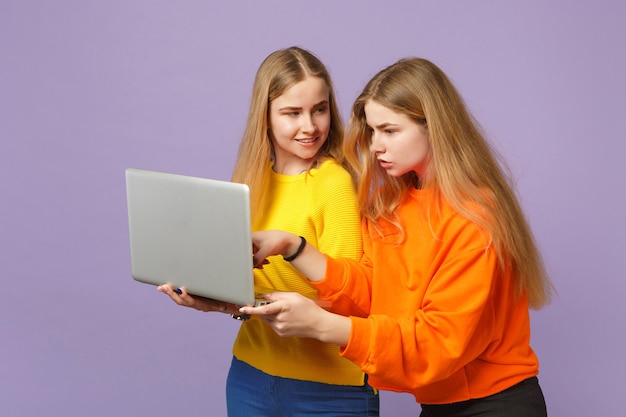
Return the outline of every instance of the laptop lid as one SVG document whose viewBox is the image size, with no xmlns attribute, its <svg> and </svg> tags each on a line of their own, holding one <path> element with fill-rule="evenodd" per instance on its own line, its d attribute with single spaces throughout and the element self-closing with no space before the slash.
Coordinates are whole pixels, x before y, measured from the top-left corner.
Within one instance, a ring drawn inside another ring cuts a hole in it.
<svg viewBox="0 0 626 417">
<path fill-rule="evenodd" d="M 230 182 L 131 168 L 125 171 L 127 196 L 132 277 L 137 281 L 154 285 L 170 283 L 178 287 L 185 287 L 191 294 L 241 305 L 255 305 L 249 194 L 247 185 Z"/>
</svg>

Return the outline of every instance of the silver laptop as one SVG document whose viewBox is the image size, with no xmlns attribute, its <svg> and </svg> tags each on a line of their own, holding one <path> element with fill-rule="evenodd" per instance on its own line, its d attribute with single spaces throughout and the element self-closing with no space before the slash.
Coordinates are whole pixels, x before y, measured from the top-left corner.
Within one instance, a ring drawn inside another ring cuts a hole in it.
<svg viewBox="0 0 626 417">
<path fill-rule="evenodd" d="M 125 171 L 126 179 L 132 276 L 136 281 L 156 285 L 170 283 L 178 287 L 185 287 L 189 293 L 200 296 L 241 305 L 257 305 L 267 303 L 255 296 L 254 287 L 249 192 L 247 185 L 230 182 L 131 168 Z"/>
</svg>

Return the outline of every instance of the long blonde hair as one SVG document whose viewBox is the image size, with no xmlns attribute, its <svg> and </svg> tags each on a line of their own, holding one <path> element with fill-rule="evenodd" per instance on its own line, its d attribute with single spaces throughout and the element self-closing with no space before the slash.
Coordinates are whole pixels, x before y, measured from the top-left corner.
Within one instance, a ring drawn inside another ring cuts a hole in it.
<svg viewBox="0 0 626 417">
<path fill-rule="evenodd" d="M 524 215 L 511 183 L 503 171 L 501 159 L 482 134 L 478 124 L 470 114 L 462 98 L 444 72 L 430 61 L 418 58 L 409 58 L 401 60 L 379 72 L 370 80 L 354 103 L 344 147 L 346 157 L 358 178 L 359 203 L 362 215 L 376 225 L 383 219 L 392 223 L 404 234 L 402 226 L 396 216 L 396 210 L 412 187 L 428 188 L 445 200 L 460 214 L 486 230 L 503 268 L 510 267 L 515 275 L 517 295 L 527 294 L 530 307 L 538 309 L 549 303 L 553 289 L 527 220 Z M 413 171 L 398 177 L 388 176 L 370 152 L 371 136 L 366 121 L 364 106 L 369 99 L 406 116 L 428 129 L 431 150 L 424 177 L 419 179 Z"/>
<path fill-rule="evenodd" d="M 251 200 L 251 210 L 253 221 L 263 215 L 267 202 L 265 198 L 267 194 L 271 175 L 271 166 L 273 155 L 272 143 L 269 136 L 269 110 L 271 102 L 283 94 L 287 89 L 310 76 L 324 80 L 329 90 L 330 130 L 326 141 L 320 150 L 317 159 L 318 163 L 327 158 L 332 158 L 347 168 L 342 149 L 344 129 L 336 101 L 332 82 L 328 71 L 322 62 L 309 51 L 295 46 L 273 52 L 262 62 L 255 77 L 246 127 L 240 145 L 237 159 L 231 181 L 247 184 L 250 188 Z"/>
</svg>

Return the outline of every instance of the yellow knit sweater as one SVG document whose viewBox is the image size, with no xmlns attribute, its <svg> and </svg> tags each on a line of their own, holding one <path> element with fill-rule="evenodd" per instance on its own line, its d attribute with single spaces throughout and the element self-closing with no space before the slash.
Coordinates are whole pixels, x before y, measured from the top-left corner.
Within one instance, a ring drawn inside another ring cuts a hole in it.
<svg viewBox="0 0 626 417">
<path fill-rule="evenodd" d="M 359 259 L 362 254 L 362 243 L 359 216 L 355 193 L 349 174 L 334 161 L 326 160 L 319 168 L 303 174 L 290 176 L 273 173 L 268 197 L 271 206 L 267 216 L 253 224 L 253 230 L 281 229 L 302 236 L 321 251 L 330 255 Z M 233 348 L 233 354 L 239 359 L 268 374 L 287 378 L 341 385 L 362 385 L 364 381 L 363 372 L 355 364 L 339 355 L 337 346 L 325 344 L 313 339 L 292 337 L 286 338 L 278 336 L 272 329 L 255 316 L 242 323 Z M 297 270 L 279 256 L 269 257 L 270 263 L 261 270 L 255 270 L 255 282 L 262 293 L 268 288 L 284 291 L 295 291 L 312 298 L 317 298 L 317 292 Z"/>
</svg>

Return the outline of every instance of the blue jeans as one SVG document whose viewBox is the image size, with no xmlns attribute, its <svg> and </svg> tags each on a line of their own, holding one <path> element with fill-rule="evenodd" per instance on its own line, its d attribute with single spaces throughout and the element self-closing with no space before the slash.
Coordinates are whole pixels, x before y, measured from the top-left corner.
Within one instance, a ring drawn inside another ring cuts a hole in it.
<svg viewBox="0 0 626 417">
<path fill-rule="evenodd" d="M 336 417 L 379 417 L 379 396 L 367 382 L 362 386 L 349 386 L 328 384 L 271 376 L 233 357 L 226 384 L 226 393 L 228 417 L 309 417 L 313 416 Z"/>
<path fill-rule="evenodd" d="M 491 396 L 449 404 L 435 405 L 422 405 L 422 411 L 419 417 L 469 417 L 473 416 L 488 417 L 547 417 L 547 412 L 544 397 L 536 377 L 531 377 L 511 387 Z"/>
</svg>

